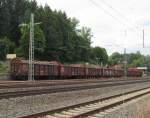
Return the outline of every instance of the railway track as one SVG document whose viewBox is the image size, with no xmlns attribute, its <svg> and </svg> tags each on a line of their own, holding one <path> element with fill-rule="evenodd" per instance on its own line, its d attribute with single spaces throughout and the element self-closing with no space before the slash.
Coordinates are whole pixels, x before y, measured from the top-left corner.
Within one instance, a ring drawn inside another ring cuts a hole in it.
<svg viewBox="0 0 150 118">
<path fill-rule="evenodd" d="M 109 79 L 111 80 L 107 79 L 108 80 L 104 79 L 101 79 L 103 80 L 99 79 L 88 80 L 86 79 L 87 80 L 79 79 L 77 80 L 53 80 L 37 81 L 32 82 L 26 81 L 0 81 L 0 89 L 11 88 L 21 88 L 36 87 L 44 87 L 49 86 L 64 85 L 69 85 L 82 84 L 86 84 L 91 83 L 89 84 L 96 83 L 103 83 L 116 82 L 120 82 L 135 81 L 145 81 L 143 80 L 149 81 L 150 79 L 143 79 L 145 80 L 139 79 Z"/>
<path fill-rule="evenodd" d="M 113 108 L 120 105 L 124 103 L 124 104 L 141 97 L 145 95 L 150 94 L 150 87 L 147 88 L 136 90 L 122 94 L 120 94 L 112 96 L 105 98 L 100 99 L 88 102 L 75 105 L 58 109 L 33 115 L 24 117 L 22 118 L 100 118 L 105 111 L 110 112 L 114 110 Z"/>
<path fill-rule="evenodd" d="M 53 89 L 53 87 L 49 88 L 39 89 L 28 90 L 22 91 L 8 92 L 0 93 L 0 99 L 5 99 L 17 97 L 29 96 L 33 95 L 46 94 L 55 93 L 64 92 L 77 91 L 89 89 L 93 89 L 107 87 L 118 86 L 125 85 L 134 84 L 132 85 L 139 83 L 145 83 L 150 82 L 150 80 L 146 80 L 142 81 L 133 81 L 121 82 L 105 83 L 90 85 L 80 85 L 76 86 L 78 85 L 72 86 L 57 86 L 59 87 L 55 86 Z"/>
</svg>

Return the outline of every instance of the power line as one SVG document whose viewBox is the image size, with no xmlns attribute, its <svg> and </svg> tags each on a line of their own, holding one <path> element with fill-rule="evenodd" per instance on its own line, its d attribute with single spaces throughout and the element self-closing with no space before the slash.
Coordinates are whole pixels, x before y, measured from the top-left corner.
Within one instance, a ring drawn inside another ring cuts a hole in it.
<svg viewBox="0 0 150 118">
<path fill-rule="evenodd" d="M 114 19 L 121 23 L 122 24 L 126 26 L 126 24 L 120 21 L 117 17 L 113 15 L 105 9 L 99 4 L 97 3 L 93 0 L 89 0 L 93 5 L 103 10 L 103 11 Z"/>
<path fill-rule="evenodd" d="M 101 0 L 102 3 L 111 9 L 115 12 L 120 16 L 123 17 L 124 20 L 130 24 L 137 29 L 139 27 L 134 24 L 133 23 L 131 24 L 131 20 L 130 20 L 123 14 L 111 5 L 105 1 L 103 0 Z"/>
<path fill-rule="evenodd" d="M 93 0 L 89 0 L 95 6 L 98 7 L 99 9 L 102 9 L 104 12 L 110 16 L 114 19 L 117 20 L 121 24 L 130 29 L 134 29 L 135 33 L 137 34 L 136 36 L 138 36 L 140 34 L 136 32 L 135 29 L 137 29 L 137 26 L 129 26 L 129 24 L 127 25 L 127 23 L 123 22 L 122 20 L 124 19 L 121 20 L 119 18 L 113 15 L 108 10 L 106 10 L 106 8 L 103 7 L 104 7 Z M 118 14 L 120 14 L 120 15 L 126 17 L 119 12 Z M 111 9 L 114 9 L 110 4 L 109 7 L 112 7 Z M 142 35 L 142 29 L 140 29 L 140 31 Z M 118 12 L 115 8 L 115 11 Z M 109 4 L 105 2 L 106 4 Z M 108 6 L 108 5 L 107 5 Z M 133 24 L 132 24 L 133 25 Z"/>
<path fill-rule="evenodd" d="M 100 1 L 104 2 L 102 3 L 111 9 L 115 12 L 120 16 L 124 18 L 125 21 L 124 22 L 122 21 L 123 19 L 122 20 L 117 17 L 113 15 L 112 16 L 112 12 L 111 14 L 108 10 L 107 11 L 105 7 L 104 9 L 104 7 L 93 0 L 89 0 L 92 4 L 100 9 L 104 10 L 103 11 L 114 19 L 117 20 L 117 21 L 130 29 L 138 29 L 138 25 L 137 27 L 134 23 L 134 25 L 132 24 L 132 26 L 128 26 L 129 24 L 129 22 L 130 22 L 131 25 L 131 22 L 129 21 L 130 20 L 125 17 L 127 16 L 125 16 L 117 10 L 111 6 L 111 5 L 107 3 L 103 0 Z M 141 27 L 140 29 L 141 33 L 142 33 L 143 29 Z M 144 37 L 143 39 L 143 48 L 144 46 Z M 140 34 L 136 32 L 135 32 L 138 36 Z M 144 34 L 145 33 L 142 34 L 143 36 Z M 125 22 L 126 20 L 126 24 Z M 127 23 L 128 21 L 128 25 Z"/>
<path fill-rule="evenodd" d="M 121 20 L 117 17 L 113 15 L 101 5 L 99 4 L 93 0 L 89 0 L 92 4 L 100 9 L 104 10 L 103 11 L 114 19 L 116 20 L 121 24 L 131 29 L 133 29 L 133 26 L 132 27 L 127 25 L 127 21 L 126 24 L 123 20 L 122 22 L 123 19 Z M 108 3 L 103 3 L 106 4 L 107 4 L 108 8 L 109 6 L 112 10 L 113 8 L 113 11 L 117 12 L 117 10 L 116 10 L 110 5 L 108 5 Z M 138 29 L 137 28 L 137 26 L 134 26 L 134 28 Z M 122 16 L 120 12 L 118 13 L 116 14 L 120 14 Z M 129 22 L 128 21 L 128 23 L 129 23 Z"/>
</svg>

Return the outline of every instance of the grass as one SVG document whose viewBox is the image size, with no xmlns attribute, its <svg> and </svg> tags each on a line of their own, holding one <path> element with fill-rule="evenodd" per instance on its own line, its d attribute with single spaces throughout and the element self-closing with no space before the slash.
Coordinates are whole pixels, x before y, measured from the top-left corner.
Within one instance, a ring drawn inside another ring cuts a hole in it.
<svg viewBox="0 0 150 118">
<path fill-rule="evenodd" d="M 9 72 L 9 66 L 8 62 L 4 61 L 0 61 L 0 75 L 1 75 L 5 74 Z"/>
</svg>

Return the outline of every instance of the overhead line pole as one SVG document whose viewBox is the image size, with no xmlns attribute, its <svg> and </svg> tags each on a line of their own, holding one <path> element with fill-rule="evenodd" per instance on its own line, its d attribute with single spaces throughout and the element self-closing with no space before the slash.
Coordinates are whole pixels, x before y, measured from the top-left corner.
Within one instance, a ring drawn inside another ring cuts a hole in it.
<svg viewBox="0 0 150 118">
<path fill-rule="evenodd" d="M 35 14 L 31 13 L 30 23 L 29 24 L 25 24 L 25 23 L 19 25 L 19 27 L 23 27 L 28 26 L 29 30 L 30 28 L 30 32 L 29 47 L 29 61 L 28 64 L 29 62 L 28 69 L 28 79 L 29 81 L 33 81 L 34 79 L 34 26 L 42 24 L 40 23 L 42 22 L 34 23 L 34 15 Z"/>
<path fill-rule="evenodd" d="M 29 48 L 29 71 L 28 80 L 30 81 L 34 80 L 34 15 L 32 12 L 31 16 L 30 27 L 30 35 Z"/>
<path fill-rule="evenodd" d="M 145 46 L 145 32 L 143 28 L 143 49 Z"/>
<path fill-rule="evenodd" d="M 127 59 L 126 52 L 126 48 L 124 48 L 124 72 L 125 78 L 127 75 Z"/>
<path fill-rule="evenodd" d="M 126 78 L 127 76 L 127 59 L 126 50 L 126 46 L 124 49 L 124 74 Z M 127 31 L 125 29 L 125 41 L 127 36 Z"/>
</svg>

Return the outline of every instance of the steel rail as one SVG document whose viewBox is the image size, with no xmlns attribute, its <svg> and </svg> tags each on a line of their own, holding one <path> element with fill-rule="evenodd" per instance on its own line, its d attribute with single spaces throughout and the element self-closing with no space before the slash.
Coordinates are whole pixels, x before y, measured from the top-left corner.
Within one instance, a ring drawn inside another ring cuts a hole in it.
<svg viewBox="0 0 150 118">
<path fill-rule="evenodd" d="M 132 100 L 148 94 L 150 94 L 150 87 L 146 87 L 148 88 L 145 88 L 128 92 L 121 94 L 115 95 L 108 97 L 92 101 L 75 105 L 70 106 L 62 108 L 49 111 L 37 114 L 29 115 L 31 116 L 25 116 L 21 118 L 38 118 L 42 117 L 47 116 L 50 118 L 81 118 L 85 118 L 89 116 L 94 116 L 94 114 L 104 111 L 111 108 L 115 106 L 117 106 L 130 101 Z"/>
<path fill-rule="evenodd" d="M 84 81 L 83 80 L 79 81 L 73 81 L 69 82 L 69 80 L 67 81 L 61 82 L 63 81 L 52 82 L 54 81 L 50 82 L 52 81 L 42 82 L 37 82 L 35 81 L 34 83 L 30 83 L 26 82 L 20 83 L 16 82 L 18 83 L 11 82 L 13 83 L 7 82 L 9 83 L 5 82 L 7 83 L 0 83 L 0 89 L 11 88 L 21 88 L 36 87 L 43 87 L 50 86 L 54 86 L 58 85 L 56 86 L 63 85 L 75 85 L 80 84 L 95 83 L 104 83 L 115 82 L 119 82 L 134 81 L 149 81 L 150 79 L 143 79 L 145 80 L 139 79 L 120 79 L 122 80 L 116 79 L 118 80 L 114 79 L 116 80 L 97 80 L 93 81 L 95 80 L 91 81 L 93 80 L 89 81 L 90 80 L 86 81 L 88 80 Z"/>
<path fill-rule="evenodd" d="M 91 89 L 101 88 L 110 87 L 116 86 L 127 85 L 131 84 L 144 83 L 150 82 L 150 81 L 141 81 L 143 82 L 139 81 L 136 82 L 134 81 L 130 82 L 126 82 L 118 83 L 111 83 L 105 84 L 95 85 L 79 86 L 78 87 L 76 86 L 66 87 L 68 86 L 64 87 L 58 87 L 45 89 L 35 90 L 20 91 L 14 92 L 10 92 L 0 93 L 0 99 L 5 99 L 19 97 L 28 96 L 35 95 L 48 94 L 55 93 L 66 92 L 77 91 Z"/>
</svg>

